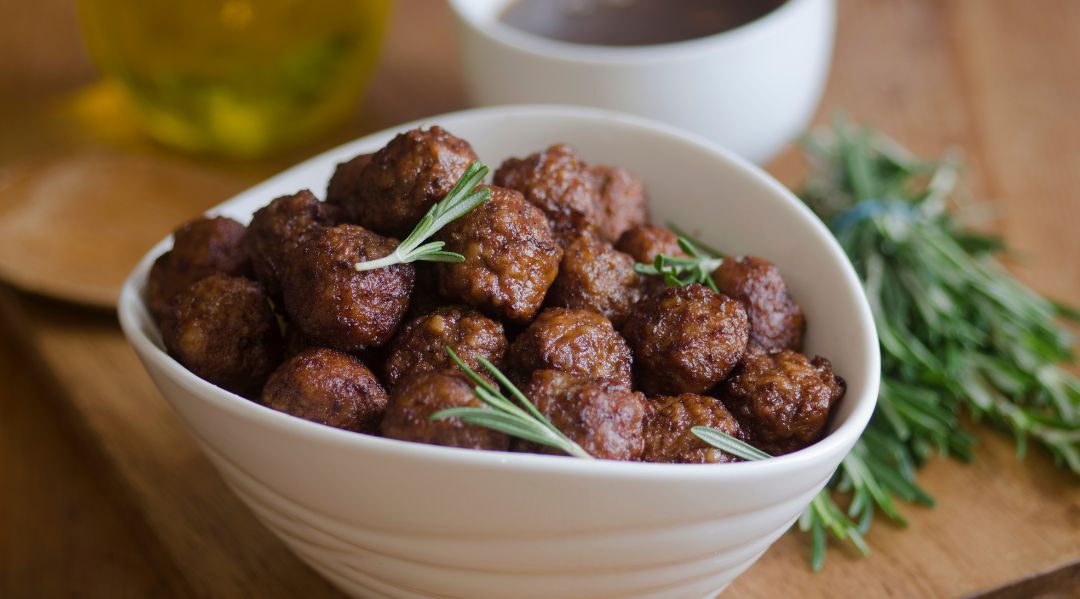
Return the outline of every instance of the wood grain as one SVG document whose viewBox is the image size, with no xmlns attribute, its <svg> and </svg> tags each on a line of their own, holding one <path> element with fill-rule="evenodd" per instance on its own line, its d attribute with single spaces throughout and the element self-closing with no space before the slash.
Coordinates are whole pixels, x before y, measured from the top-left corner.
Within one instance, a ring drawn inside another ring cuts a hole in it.
<svg viewBox="0 0 1080 599">
<path fill-rule="evenodd" d="M 37 597 L 79 596 L 96 599 L 119 597 L 179 597 L 187 594 L 175 592 L 185 584 L 176 571 L 161 561 L 156 541 L 119 491 L 98 476 L 102 465 L 86 454 L 81 439 L 65 417 L 58 397 L 44 390 L 30 364 L 12 338 L 0 337 L 0 422 L 0 538 L 0 597 L 28 597 L 30 588 Z"/>
<path fill-rule="evenodd" d="M 1075 76 L 1075 60 L 1080 54 L 1080 3 L 1055 0 L 1033 10 L 1027 1 L 842 0 L 834 70 L 817 121 L 824 122 L 836 109 L 883 129 L 919 153 L 935 154 L 958 144 L 966 150 L 967 182 L 976 197 L 998 201 L 1003 219 L 994 225 L 1029 260 L 1016 266 L 1025 281 L 1056 297 L 1080 303 L 1080 237 L 1071 230 L 1080 219 L 1080 118 L 1080 79 Z M 337 596 L 336 592 L 296 559 L 229 492 L 146 377 L 109 316 L 96 315 L 32 297 L 0 292 L 4 321 L 19 341 L 51 375 L 89 454 L 97 456 L 85 466 L 116 482 L 122 507 L 113 520 L 94 523 L 111 541 L 155 557 L 140 565 L 100 566 L 116 579 L 85 578 L 87 586 L 103 596 L 112 588 L 184 596 Z M 905 531 L 880 521 L 868 537 L 874 555 L 863 560 L 844 550 L 831 552 L 825 572 L 811 575 L 806 565 L 808 547 L 803 536 L 786 535 L 724 597 L 952 597 L 990 591 L 998 599 L 1036 595 L 1076 596 L 1080 550 L 1080 485 L 1037 450 L 1018 463 L 1010 441 L 998 432 L 978 427 L 980 444 L 976 464 L 932 460 L 919 479 L 940 501 L 935 509 L 905 508 L 911 527 Z M 447 8 L 435 0 L 400 0 L 380 69 L 355 120 L 324 142 L 326 146 L 394 123 L 464 107 Z M 31 542 L 24 527 L 6 536 L 0 566 L 13 565 L 12 551 L 38 552 L 37 562 L 24 555 L 22 563 L 43 563 L 56 544 Z M 40 571 L 24 568 L 7 576 L 3 596 L 28 596 L 45 581 Z M 255 181 L 298 155 L 235 166 L 236 182 Z M 80 56 L 67 63 L 54 57 L 42 60 L 52 73 L 78 83 L 87 80 Z M 798 183 L 804 168 L 794 150 L 769 166 L 789 186 Z M 39 151 L 55 153 L 57 147 L 94 147 L 95 142 L 73 137 L 58 126 Z M 177 159 L 131 140 L 114 138 L 108 146 L 166 161 Z M 21 144 L 9 138 L 0 142 L 0 162 L 16 155 Z M 100 504 L 109 497 L 74 483 L 67 488 Z M 36 461 L 61 473 L 76 458 Z M 47 0 L 41 8 L 71 19 L 59 1 Z M 72 443 L 63 430 L 36 428 L 62 443 Z M 0 485 L 18 479 L 0 469 Z M 139 529 L 150 531 L 153 541 L 139 540 Z M 139 524 L 125 533 L 125 520 Z M 57 553 L 74 563 L 74 553 Z"/>
</svg>

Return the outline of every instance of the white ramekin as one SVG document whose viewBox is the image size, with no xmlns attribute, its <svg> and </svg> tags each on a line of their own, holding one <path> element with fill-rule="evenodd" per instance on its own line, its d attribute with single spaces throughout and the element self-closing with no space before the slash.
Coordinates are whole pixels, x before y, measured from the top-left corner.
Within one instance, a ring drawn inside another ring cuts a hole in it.
<svg viewBox="0 0 1080 599">
<path fill-rule="evenodd" d="M 450 0 L 458 21 L 458 36 L 468 93 L 475 104 L 557 103 L 592 106 L 633 113 L 672 124 L 708 138 L 759 164 L 774 156 L 804 129 L 814 112 L 825 86 L 831 57 L 835 24 L 835 0 L 789 0 L 771 13 L 740 27 L 707 37 L 675 43 L 632 47 L 608 47 L 567 43 L 525 33 L 498 21 L 498 14 L 512 0 Z"/>
</svg>

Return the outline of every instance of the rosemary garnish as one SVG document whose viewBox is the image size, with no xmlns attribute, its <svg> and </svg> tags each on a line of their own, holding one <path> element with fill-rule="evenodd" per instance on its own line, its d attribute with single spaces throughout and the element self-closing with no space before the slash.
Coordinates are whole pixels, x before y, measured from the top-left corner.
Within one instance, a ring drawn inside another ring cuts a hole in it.
<svg viewBox="0 0 1080 599">
<path fill-rule="evenodd" d="M 395 264 L 421 261 L 459 263 L 464 261 L 464 256 L 455 252 L 444 251 L 445 242 L 441 241 L 424 242 L 449 223 L 469 212 L 490 198 L 490 190 L 486 188 L 476 188 L 487 176 L 489 168 L 475 160 L 468 167 L 465 172 L 445 198 L 433 205 L 417 224 L 413 231 L 388 255 L 384 257 L 354 264 L 356 271 L 374 270 Z"/>
<path fill-rule="evenodd" d="M 815 500 L 799 522 L 802 530 L 811 532 L 814 569 L 823 564 L 826 531 L 867 553 L 863 539 L 877 510 L 902 526 L 905 522 L 896 499 L 932 506 L 934 501 L 916 482 L 917 467 L 935 454 L 969 460 L 975 439 L 959 425 L 963 412 L 1011 431 L 1017 442 L 1017 457 L 1023 457 L 1029 438 L 1045 448 L 1060 465 L 1080 475 L 1080 381 L 1060 366 L 1073 361 L 1072 340 L 1055 319 L 1076 315 L 1018 283 L 990 253 L 1004 249 L 999 239 L 963 230 L 954 208 L 963 208 L 957 199 L 958 169 L 953 160 L 920 161 L 883 135 L 839 120 L 831 129 L 813 133 L 803 144 L 813 167 L 801 197 L 830 227 L 861 277 L 874 315 L 882 350 L 882 382 L 878 405 L 869 426 L 826 489 Z M 838 507 L 837 497 L 850 496 L 847 512 Z"/>
<path fill-rule="evenodd" d="M 663 255 L 658 255 L 652 264 L 635 263 L 634 267 L 636 272 L 646 275 L 663 276 L 666 284 L 675 287 L 681 287 L 696 283 L 705 285 L 718 294 L 719 292 L 710 274 L 723 262 L 724 258 L 718 255 L 712 255 L 711 249 L 700 251 L 699 247 L 704 249 L 704 245 L 691 240 L 687 237 L 680 235 L 678 241 L 679 247 L 691 257 L 686 258 Z"/>
<path fill-rule="evenodd" d="M 458 418 L 463 422 L 488 428 L 522 439 L 558 449 L 572 456 L 588 459 L 595 459 L 580 446 L 556 428 L 514 384 L 496 367 L 483 357 L 477 357 L 478 361 L 501 386 L 507 389 L 520 406 L 504 396 L 500 388 L 479 375 L 463 362 L 448 345 L 445 350 L 449 356 L 476 384 L 474 393 L 487 407 L 464 407 L 444 409 L 430 416 L 431 420 Z"/>
<path fill-rule="evenodd" d="M 710 445 L 739 458 L 749 461 L 757 461 L 772 458 L 769 454 L 754 447 L 753 446 L 715 428 L 703 426 L 693 426 L 690 431 L 701 440 Z"/>
</svg>

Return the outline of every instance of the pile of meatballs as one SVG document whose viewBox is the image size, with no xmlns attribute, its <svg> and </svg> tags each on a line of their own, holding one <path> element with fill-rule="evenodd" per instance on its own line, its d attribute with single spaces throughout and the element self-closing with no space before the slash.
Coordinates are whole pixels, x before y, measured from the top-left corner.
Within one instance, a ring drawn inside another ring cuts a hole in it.
<svg viewBox="0 0 1080 599">
<path fill-rule="evenodd" d="M 149 276 L 146 299 L 169 353 L 193 373 L 214 384 L 273 409 L 314 422 L 359 433 L 430 444 L 497 451 L 559 452 L 452 418 L 432 421 L 431 415 L 446 408 L 483 405 L 465 374 L 447 357 L 446 346 L 477 372 L 481 356 L 506 373 L 551 423 L 597 459 L 675 463 L 724 463 L 737 458 L 701 442 L 690 430 L 692 426 L 711 426 L 777 456 L 817 442 L 846 387 L 825 358 L 800 354 L 806 321 L 775 265 L 760 257 L 728 258 L 712 275 L 721 294 L 697 283 L 677 288 L 635 271 L 635 263 L 652 263 L 658 254 L 687 258 L 672 231 L 648 222 L 643 182 L 623 168 L 587 164 L 569 146 L 555 145 L 525 158 L 508 158 L 495 172 L 489 200 L 439 231 L 435 238 L 466 258 L 462 263 L 417 262 L 358 272 L 353 264 L 389 255 L 434 203 L 444 198 L 477 156 L 469 143 L 436 126 L 402 132 L 374 154 L 363 154 L 337 166 L 322 202 L 308 189 L 275 199 L 255 213 L 247 226 L 226 217 L 200 218 L 175 230 L 172 249 L 156 259 Z"/>
</svg>

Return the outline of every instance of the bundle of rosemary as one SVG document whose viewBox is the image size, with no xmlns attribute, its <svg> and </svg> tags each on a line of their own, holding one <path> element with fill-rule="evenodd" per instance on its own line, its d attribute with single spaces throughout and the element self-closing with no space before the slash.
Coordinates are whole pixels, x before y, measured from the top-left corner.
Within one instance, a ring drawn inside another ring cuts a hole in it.
<svg viewBox="0 0 1080 599">
<path fill-rule="evenodd" d="M 882 383 L 878 406 L 869 426 L 828 487 L 815 500 L 800 521 L 800 528 L 812 534 L 812 566 L 819 570 L 823 565 L 827 532 L 867 553 L 863 538 L 877 509 L 899 525 L 905 524 L 896 499 L 933 506 L 933 499 L 917 485 L 916 468 L 934 454 L 970 460 L 975 439 L 959 425 L 962 413 L 1012 432 L 1020 458 L 1031 439 L 1048 451 L 1060 465 L 1080 475 L 1080 381 L 1061 366 L 1074 361 L 1071 338 L 1057 322 L 1058 316 L 1079 320 L 1077 312 L 1047 300 L 1014 279 L 992 255 L 1004 248 L 998 239 L 967 230 L 959 224 L 966 208 L 957 192 L 958 174 L 955 160 L 920 161 L 883 135 L 839 119 L 833 127 L 812 133 L 803 143 L 812 168 L 801 197 L 833 231 L 860 275 L 874 315 L 882 349 Z"/>
</svg>

